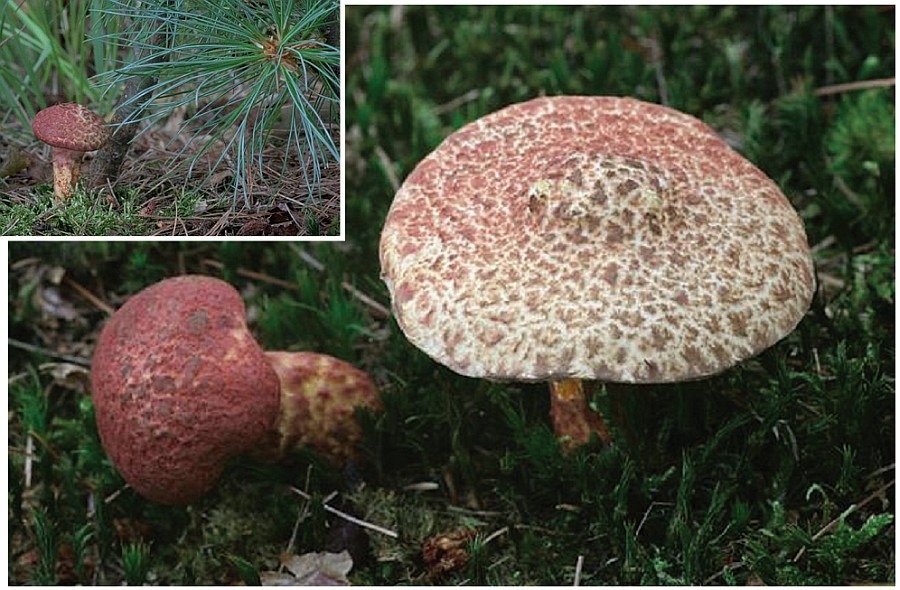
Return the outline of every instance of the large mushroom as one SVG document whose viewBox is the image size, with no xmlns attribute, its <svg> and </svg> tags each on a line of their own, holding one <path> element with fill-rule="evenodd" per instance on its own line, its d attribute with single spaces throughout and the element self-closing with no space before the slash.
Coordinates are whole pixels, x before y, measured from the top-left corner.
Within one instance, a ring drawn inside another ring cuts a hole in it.
<svg viewBox="0 0 900 590">
<path fill-rule="evenodd" d="M 551 412 L 556 432 L 569 446 L 587 441 L 593 431 L 608 440 L 600 417 L 588 409 L 581 380 L 617 383 L 662 383 L 692 380 L 716 374 L 768 348 L 794 329 L 810 305 L 814 287 L 813 268 L 803 224 L 778 187 L 699 120 L 669 108 L 625 97 L 545 97 L 510 106 L 460 128 L 416 166 L 396 195 L 385 222 L 380 245 L 381 274 L 390 292 L 395 318 L 408 339 L 434 359 L 462 375 L 500 380 L 551 382 Z"/>
<path fill-rule="evenodd" d="M 163 280 L 134 295 L 116 312 L 101 332 L 92 361 L 91 380 L 98 427 L 104 448 L 123 477 L 140 495 L 163 504 L 192 503 L 212 489 L 230 459 L 242 454 L 278 458 L 299 443 L 308 443 L 338 464 L 350 458 L 362 433 L 352 419 L 353 408 L 360 404 L 372 408 L 379 406 L 375 388 L 366 374 L 337 359 L 313 353 L 264 353 L 247 328 L 244 305 L 239 294 L 229 283 L 210 277 L 191 275 Z"/>
<path fill-rule="evenodd" d="M 54 192 L 58 199 L 63 200 L 68 199 L 72 194 L 73 188 L 78 179 L 81 163 L 84 153 L 100 149 L 109 140 L 109 132 L 102 119 L 88 108 L 76 103 L 62 103 L 43 109 L 37 113 L 32 123 L 33 132 L 39 140 L 52 147 L 54 179 Z"/>
</svg>

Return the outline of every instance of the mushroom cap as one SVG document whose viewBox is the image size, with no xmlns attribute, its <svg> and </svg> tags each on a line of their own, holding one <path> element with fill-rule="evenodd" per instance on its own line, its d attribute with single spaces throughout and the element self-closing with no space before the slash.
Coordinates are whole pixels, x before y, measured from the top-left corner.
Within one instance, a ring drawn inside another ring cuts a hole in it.
<svg viewBox="0 0 900 590">
<path fill-rule="evenodd" d="M 79 104 L 73 103 L 62 103 L 43 109 L 37 113 L 32 123 L 33 132 L 38 139 L 52 147 L 81 152 L 93 151 L 101 148 L 109 140 L 109 132 L 101 118 L 89 109 Z"/>
<path fill-rule="evenodd" d="M 215 278 L 189 275 L 164 280 L 134 295 L 114 314 L 102 331 L 94 352 L 91 374 L 92 391 L 101 441 L 116 468 L 136 491 L 150 500 L 166 504 L 186 504 L 199 498 L 213 487 L 231 456 L 244 453 L 265 437 L 277 418 L 279 403 L 279 379 L 247 328 L 244 305 L 238 292 L 232 286 Z"/>
<path fill-rule="evenodd" d="M 455 131 L 414 169 L 395 196 L 383 229 L 380 246 L 382 277 L 390 291 L 395 318 L 409 340 L 437 361 L 464 375 L 506 380 L 594 379 L 613 382 L 656 383 L 695 379 L 718 373 L 774 344 L 795 328 L 810 304 L 814 286 L 813 269 L 803 223 L 775 184 L 697 119 L 671 109 L 628 97 L 544 97 L 503 108 Z"/>
<path fill-rule="evenodd" d="M 377 389 L 367 373 L 342 360 L 323 354 L 308 352 L 278 352 L 265 353 L 279 377 L 281 385 L 281 407 L 276 428 L 272 432 L 267 447 L 281 456 L 297 447 L 309 447 L 336 464 L 343 464 L 356 455 L 356 446 L 362 438 L 362 429 L 355 419 L 355 408 L 380 409 L 381 402 Z"/>
</svg>

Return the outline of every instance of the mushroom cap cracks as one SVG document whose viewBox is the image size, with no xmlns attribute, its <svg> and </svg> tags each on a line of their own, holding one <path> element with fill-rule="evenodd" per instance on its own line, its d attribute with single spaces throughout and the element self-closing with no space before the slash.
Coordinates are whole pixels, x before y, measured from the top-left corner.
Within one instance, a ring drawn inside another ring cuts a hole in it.
<svg viewBox="0 0 900 590">
<path fill-rule="evenodd" d="M 89 109 L 79 104 L 73 103 L 63 103 L 46 108 L 37 113 L 32 123 L 32 128 L 35 135 L 39 140 L 53 147 L 82 152 L 94 151 L 101 148 L 109 138 L 109 133 L 102 119 Z"/>
<path fill-rule="evenodd" d="M 265 437 L 275 423 L 279 408 L 279 381 L 274 369 L 247 329 L 244 305 L 238 292 L 230 285 L 215 278 L 190 275 L 163 280 L 133 296 L 115 313 L 101 332 L 92 361 L 91 381 L 98 428 L 104 448 L 123 477 L 140 494 L 158 503 L 183 504 L 197 500 L 214 486 L 230 457 L 248 451 Z"/>
<path fill-rule="evenodd" d="M 703 122 L 674 110 L 628 98 L 604 97 L 552 97 L 512 105 L 469 124 L 452 134 L 414 169 L 396 195 L 385 222 L 380 247 L 382 277 L 390 290 L 395 318 L 410 341 L 439 362 L 464 375 L 506 380 L 594 379 L 613 382 L 656 383 L 695 379 L 718 373 L 776 343 L 795 328 L 809 306 L 814 288 L 813 269 L 803 224 L 778 187 L 758 169 L 726 145 Z"/>
</svg>

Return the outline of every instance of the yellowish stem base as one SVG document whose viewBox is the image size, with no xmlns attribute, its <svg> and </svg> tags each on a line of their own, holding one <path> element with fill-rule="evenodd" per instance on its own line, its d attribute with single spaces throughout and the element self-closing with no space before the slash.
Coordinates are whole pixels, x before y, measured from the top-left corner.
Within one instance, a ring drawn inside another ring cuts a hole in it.
<svg viewBox="0 0 900 590">
<path fill-rule="evenodd" d="M 567 379 L 560 381 L 554 381 L 550 383 L 551 395 L 551 406 L 550 410 L 554 431 L 566 450 L 571 450 L 578 446 L 586 444 L 595 432 L 604 444 L 611 444 L 612 438 L 601 414 L 594 411 L 589 407 L 584 391 L 582 379 Z"/>
</svg>

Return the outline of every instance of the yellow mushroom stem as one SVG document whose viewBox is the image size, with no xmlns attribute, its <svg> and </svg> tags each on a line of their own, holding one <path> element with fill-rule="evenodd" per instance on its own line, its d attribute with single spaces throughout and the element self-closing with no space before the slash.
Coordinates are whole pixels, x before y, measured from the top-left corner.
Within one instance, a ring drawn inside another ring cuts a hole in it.
<svg viewBox="0 0 900 590">
<path fill-rule="evenodd" d="M 579 379 L 566 379 L 559 381 L 551 381 L 550 385 L 551 395 L 550 413 L 554 431 L 566 450 L 571 450 L 578 446 L 588 442 L 594 432 L 604 444 L 609 444 L 613 441 L 601 414 L 592 410 L 589 406 L 584 391 L 583 381 Z"/>
</svg>

